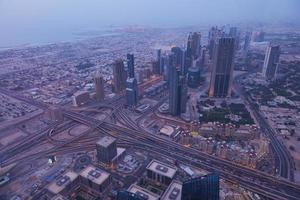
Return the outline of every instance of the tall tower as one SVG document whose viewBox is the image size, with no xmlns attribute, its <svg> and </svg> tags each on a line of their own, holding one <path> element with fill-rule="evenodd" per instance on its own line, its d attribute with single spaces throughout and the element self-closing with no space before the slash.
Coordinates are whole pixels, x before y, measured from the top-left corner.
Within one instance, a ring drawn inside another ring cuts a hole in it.
<svg viewBox="0 0 300 200">
<path fill-rule="evenodd" d="M 103 100 L 105 96 L 104 91 L 104 81 L 102 77 L 99 72 L 97 72 L 95 78 L 94 76 L 94 81 L 96 96 L 96 100 L 99 101 Z"/>
<path fill-rule="evenodd" d="M 185 77 L 184 75 L 181 75 L 180 71 L 176 66 L 176 56 L 172 53 L 169 57 L 169 69 L 168 67 L 169 75 L 169 110 L 172 115 L 178 115 L 186 111 L 187 93 L 187 89 Z"/>
<path fill-rule="evenodd" d="M 252 33 L 250 32 L 246 32 L 245 37 L 244 44 L 243 48 L 244 52 L 248 52 L 251 40 L 251 37 Z"/>
<path fill-rule="evenodd" d="M 200 56 L 201 50 L 201 33 L 199 32 L 194 32 L 191 37 L 192 39 L 192 45 L 191 43 L 192 49 L 192 56 L 193 54 L 194 59 L 196 59 Z"/>
<path fill-rule="evenodd" d="M 213 61 L 213 67 L 211 75 L 209 94 L 209 97 L 231 97 L 232 78 L 233 74 L 233 62 L 234 58 L 235 40 L 236 39 L 228 37 L 224 37 L 218 39 L 215 44 L 214 50 Z"/>
<path fill-rule="evenodd" d="M 134 78 L 134 55 L 132 54 L 127 54 L 127 61 L 128 73 L 128 77 L 130 78 Z"/>
<path fill-rule="evenodd" d="M 184 54 L 183 50 L 179 47 L 172 47 L 171 51 L 174 55 L 175 57 L 174 56 L 175 60 L 175 64 L 174 62 L 176 68 L 180 69 L 181 71 L 185 70 L 183 69 L 184 63 Z"/>
<path fill-rule="evenodd" d="M 208 44 L 209 58 L 212 59 L 213 57 L 214 52 L 215 42 L 218 36 L 219 37 L 221 35 L 221 31 L 217 28 L 219 27 L 212 27 L 209 32 L 208 39 Z"/>
<path fill-rule="evenodd" d="M 136 106 L 138 102 L 138 91 L 137 80 L 134 78 L 128 78 L 126 82 L 126 101 L 127 105 L 132 106 Z"/>
<path fill-rule="evenodd" d="M 113 76 L 114 92 L 119 94 L 123 92 L 125 89 L 125 87 L 127 76 L 126 72 L 124 68 L 124 64 L 122 59 L 117 59 L 119 60 L 116 60 L 113 66 Z"/>
<path fill-rule="evenodd" d="M 266 51 L 265 57 L 262 74 L 266 79 L 270 80 L 275 78 L 278 67 L 279 60 L 280 54 L 280 46 L 278 45 L 274 46 L 269 46 Z"/>
</svg>

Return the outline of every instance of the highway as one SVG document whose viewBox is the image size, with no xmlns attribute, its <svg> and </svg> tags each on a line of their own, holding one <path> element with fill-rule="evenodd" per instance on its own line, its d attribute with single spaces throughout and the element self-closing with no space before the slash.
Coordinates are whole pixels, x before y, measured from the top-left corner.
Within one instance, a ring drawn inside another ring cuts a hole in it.
<svg viewBox="0 0 300 200">
<path fill-rule="evenodd" d="M 2 158 L 2 164 L 6 165 L 17 162 L 33 160 L 49 154 L 58 153 L 74 152 L 74 148 L 84 151 L 95 148 L 95 144 L 93 140 L 84 137 L 94 130 L 98 130 L 102 134 L 111 135 L 118 138 L 119 144 L 127 144 L 134 148 L 144 149 L 150 152 L 167 157 L 171 158 L 183 163 L 187 163 L 192 166 L 205 169 L 209 171 L 218 171 L 224 179 L 242 186 L 247 190 L 252 191 L 270 199 L 279 200 L 300 200 L 300 186 L 281 177 L 276 177 L 266 173 L 246 167 L 202 152 L 194 148 L 186 147 L 157 135 L 151 134 L 143 130 L 124 113 L 120 107 L 116 106 L 121 104 L 114 103 L 114 109 L 112 113 L 121 112 L 116 115 L 122 122 L 122 126 L 103 120 L 98 120 L 82 113 L 71 111 L 66 109 L 63 111 L 65 116 L 70 119 L 83 124 L 88 125 L 90 129 L 75 137 L 69 140 L 55 143 L 54 147 L 44 151 L 31 154 L 30 156 L 14 158 L 14 156 L 29 149 L 34 146 L 39 145 L 45 140 L 50 138 L 54 135 L 48 132 L 59 124 L 54 124 L 42 133 L 34 136 L 27 141 L 11 149 L 6 149 L 5 151 L 1 151 L 1 155 L 9 155 L 9 157 Z M 83 138 L 85 142 L 81 143 L 79 141 Z M 30 142 L 35 142 L 30 146 Z M 89 145 L 85 145 L 87 141 Z"/>
<path fill-rule="evenodd" d="M 259 109 L 256 104 L 244 90 L 240 87 L 239 80 L 249 74 L 247 73 L 239 75 L 235 78 L 234 82 L 234 86 L 235 90 L 239 93 L 244 100 L 250 107 L 259 123 L 260 126 L 263 132 L 267 134 L 267 135 L 271 141 L 271 148 L 274 153 L 274 156 L 276 160 L 276 168 L 278 171 L 279 175 L 292 181 L 294 181 L 294 162 L 288 150 L 285 146 L 277 137 L 275 132 L 261 113 Z"/>
<path fill-rule="evenodd" d="M 252 191 L 254 186 L 257 190 L 255 192 L 271 199 L 286 199 L 296 200 L 300 199 L 300 186 L 287 180 L 249 168 L 204 153 L 193 148 L 184 147 L 177 143 L 163 138 L 156 135 L 152 135 L 147 132 L 134 130 L 130 128 L 121 127 L 117 125 L 99 121 L 91 117 L 83 115 L 79 117 L 80 114 L 66 111 L 66 116 L 71 118 L 79 122 L 90 126 L 97 129 L 102 132 L 110 133 L 113 132 L 118 134 L 118 139 L 127 141 L 128 142 L 134 142 L 134 147 L 140 145 L 144 147 L 147 147 L 153 150 L 157 149 L 157 153 L 161 153 L 163 152 L 167 155 L 172 153 L 171 157 L 180 161 L 188 158 L 192 164 L 196 164 L 196 166 L 212 171 L 217 171 L 222 175 L 224 179 L 233 181 Z M 277 195 L 276 198 L 270 194 Z"/>
</svg>

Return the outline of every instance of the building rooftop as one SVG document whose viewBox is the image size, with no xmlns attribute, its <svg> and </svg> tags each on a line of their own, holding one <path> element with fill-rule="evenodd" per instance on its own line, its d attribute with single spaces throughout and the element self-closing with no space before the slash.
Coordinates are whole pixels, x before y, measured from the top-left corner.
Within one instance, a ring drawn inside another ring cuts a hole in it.
<svg viewBox="0 0 300 200">
<path fill-rule="evenodd" d="M 68 171 L 59 179 L 49 184 L 47 188 L 51 193 L 56 194 L 60 193 L 67 185 L 75 180 L 78 176 L 78 174 L 74 172 L 70 171 Z"/>
<path fill-rule="evenodd" d="M 174 132 L 174 128 L 168 125 L 163 126 L 160 130 L 160 133 L 166 135 L 170 137 Z"/>
<path fill-rule="evenodd" d="M 116 141 L 116 139 L 112 137 L 108 136 L 106 136 L 102 138 L 95 144 L 105 147 L 108 147 L 110 145 L 114 142 Z"/>
<path fill-rule="evenodd" d="M 162 200 L 181 200 L 182 183 L 178 181 L 174 180 L 176 181 L 172 181 L 172 182 L 166 190 L 163 195 L 161 199 Z"/>
<path fill-rule="evenodd" d="M 158 200 L 160 196 L 141 187 L 135 184 L 134 184 L 132 185 L 128 188 L 129 193 L 130 192 L 136 194 L 141 197 L 147 200 Z"/>
<path fill-rule="evenodd" d="M 157 160 L 153 160 L 148 164 L 147 169 L 164 176 L 171 178 L 173 178 L 176 172 L 177 172 L 177 168 L 174 166 L 169 165 L 161 162 Z"/>
<path fill-rule="evenodd" d="M 88 166 L 83 170 L 81 171 L 80 175 L 84 178 L 88 179 L 93 182 L 97 184 L 97 185 L 101 185 L 103 182 L 109 178 L 110 174 L 100 169 L 93 166 Z"/>
</svg>

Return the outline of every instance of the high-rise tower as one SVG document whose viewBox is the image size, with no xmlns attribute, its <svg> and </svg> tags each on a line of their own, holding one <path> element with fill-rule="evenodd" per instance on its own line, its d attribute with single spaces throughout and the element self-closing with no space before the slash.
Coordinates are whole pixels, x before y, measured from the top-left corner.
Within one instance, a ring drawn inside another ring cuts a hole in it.
<svg viewBox="0 0 300 200">
<path fill-rule="evenodd" d="M 113 76 L 114 92 L 117 93 L 121 93 L 125 90 L 126 84 L 125 86 L 126 82 L 127 76 L 126 72 L 124 68 L 124 64 L 122 59 L 117 59 L 113 65 Z"/>
<path fill-rule="evenodd" d="M 96 100 L 99 101 L 103 100 L 104 98 L 104 81 L 102 77 L 99 72 L 97 72 L 95 78 L 94 76 L 94 81 L 96 96 Z"/>
<path fill-rule="evenodd" d="M 280 46 L 278 45 L 274 46 L 269 46 L 266 51 L 265 58 L 264 62 L 263 69 L 262 73 L 265 78 L 270 80 L 275 78 L 278 66 L 280 54 Z"/>
<path fill-rule="evenodd" d="M 130 78 L 134 78 L 134 55 L 132 54 L 127 54 L 127 61 L 128 73 L 128 77 Z"/>
<path fill-rule="evenodd" d="M 234 48 L 235 50 L 235 39 L 233 38 L 227 37 L 218 38 L 215 44 L 213 59 L 213 67 L 211 75 L 209 94 L 210 97 L 230 97 L 231 95 L 232 80 L 233 72 Z"/>
</svg>

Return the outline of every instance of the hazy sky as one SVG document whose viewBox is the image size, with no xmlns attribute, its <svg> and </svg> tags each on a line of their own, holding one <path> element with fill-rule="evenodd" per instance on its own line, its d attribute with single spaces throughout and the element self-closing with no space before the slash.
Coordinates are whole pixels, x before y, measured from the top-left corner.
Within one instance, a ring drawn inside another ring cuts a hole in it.
<svg viewBox="0 0 300 200">
<path fill-rule="evenodd" d="M 96 28 L 111 25 L 139 25 L 162 26 L 180 26 L 187 25 L 212 24 L 232 23 L 244 21 L 271 21 L 300 22 L 300 0 L 0 0 L 0 47 L 3 41 L 11 41 L 20 37 L 29 38 L 35 35 L 62 35 L 75 30 L 83 30 L 87 28 Z"/>
</svg>

